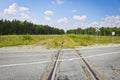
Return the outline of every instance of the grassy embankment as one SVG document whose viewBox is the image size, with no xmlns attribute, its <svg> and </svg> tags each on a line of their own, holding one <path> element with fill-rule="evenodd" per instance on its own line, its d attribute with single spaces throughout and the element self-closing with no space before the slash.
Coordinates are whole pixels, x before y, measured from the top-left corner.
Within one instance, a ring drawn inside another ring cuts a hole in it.
<svg viewBox="0 0 120 80">
<path fill-rule="evenodd" d="M 48 48 L 60 48 L 62 46 L 65 48 L 74 48 L 76 46 L 85 46 L 97 44 L 107 44 L 112 43 L 112 36 L 99 36 L 97 39 L 96 36 L 86 35 L 76 35 L 70 34 L 72 35 L 10 35 L 0 36 L 0 47 L 10 46 L 25 45 L 43 45 L 47 47 Z M 115 36 L 114 39 L 113 43 L 117 44 L 118 42 L 120 45 L 120 36 Z M 62 44 L 63 42 L 63 46 Z"/>
</svg>

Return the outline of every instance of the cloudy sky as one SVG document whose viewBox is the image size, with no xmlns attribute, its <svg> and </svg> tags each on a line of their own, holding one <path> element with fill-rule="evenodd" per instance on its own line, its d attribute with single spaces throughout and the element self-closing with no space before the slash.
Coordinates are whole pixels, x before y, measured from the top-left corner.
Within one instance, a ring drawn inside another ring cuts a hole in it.
<svg viewBox="0 0 120 80">
<path fill-rule="evenodd" d="M 6 19 L 11 20 L 15 19 L 22 20 L 27 20 L 37 24 L 45 24 L 56 27 L 61 28 L 66 30 L 71 29 L 77 28 L 79 27 L 84 28 L 92 26 L 97 27 L 105 26 L 108 27 L 112 27 L 117 26 L 115 27 L 120 27 L 120 0 L 1 0 L 0 3 L 0 19 Z"/>
</svg>

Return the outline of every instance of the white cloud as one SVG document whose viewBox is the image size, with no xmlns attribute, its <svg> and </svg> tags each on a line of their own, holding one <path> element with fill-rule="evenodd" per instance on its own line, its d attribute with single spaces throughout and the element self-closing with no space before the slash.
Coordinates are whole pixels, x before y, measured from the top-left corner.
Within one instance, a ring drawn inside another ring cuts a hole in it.
<svg viewBox="0 0 120 80">
<path fill-rule="evenodd" d="M 24 13 L 19 14 L 21 15 L 21 17 L 26 19 L 30 18 L 29 15 L 28 15 Z"/>
<path fill-rule="evenodd" d="M 44 16 L 44 19 L 47 21 L 51 21 L 51 17 L 47 16 Z"/>
<path fill-rule="evenodd" d="M 93 27 L 120 27 L 120 16 L 108 16 L 107 18 L 106 16 L 102 22 L 92 22 L 87 25 L 88 27 L 92 26 Z"/>
<path fill-rule="evenodd" d="M 20 6 L 16 3 L 14 3 L 9 6 L 8 7 L 8 8 L 3 9 L 3 10 L 0 14 L 0 19 L 6 19 L 11 20 L 15 19 L 22 20 L 28 20 L 29 21 L 33 19 L 29 16 L 28 12 L 29 10 L 29 8 L 21 6 Z"/>
<path fill-rule="evenodd" d="M 103 23 L 101 24 L 111 27 L 120 27 L 120 16 L 109 16 L 105 18 Z"/>
<path fill-rule="evenodd" d="M 30 10 L 28 9 L 30 8 L 23 7 L 19 7 L 19 10 L 23 12 L 26 11 Z"/>
<path fill-rule="evenodd" d="M 53 11 L 49 10 L 47 10 L 43 13 L 47 16 L 52 16 L 53 15 Z"/>
<path fill-rule="evenodd" d="M 66 18 L 68 17 L 61 18 L 57 20 L 51 20 L 51 22 L 47 23 L 46 21 L 46 24 L 48 24 L 52 26 L 58 27 L 59 28 L 63 28 L 65 30 L 71 29 L 75 29 L 79 27 L 83 28 L 92 27 L 116 27 L 114 26 L 119 27 L 120 27 L 120 16 L 109 16 L 107 17 L 106 17 L 101 21 L 100 22 L 96 21 L 91 22 L 81 21 L 78 20 L 78 21 L 71 19 Z"/>
<path fill-rule="evenodd" d="M 6 14 L 16 14 L 17 10 L 17 5 L 18 4 L 14 3 L 7 8 L 3 10 L 3 13 Z"/>
<path fill-rule="evenodd" d="M 46 10 L 44 13 L 44 17 L 45 21 L 51 21 L 51 16 L 52 16 L 54 12 L 50 10 Z"/>
<path fill-rule="evenodd" d="M 87 25 L 89 27 L 99 27 L 100 25 L 100 23 L 98 22 L 92 22 Z"/>
<path fill-rule="evenodd" d="M 21 12 L 25 12 L 29 10 L 29 8 L 18 6 L 17 3 L 14 3 L 7 8 L 3 10 L 3 14 L 10 14 L 14 15 Z"/>
<path fill-rule="evenodd" d="M 62 0 L 56 0 L 57 4 L 63 4 L 65 2 Z"/>
<path fill-rule="evenodd" d="M 78 20 L 83 21 L 88 17 L 86 16 L 82 16 L 74 15 L 73 18 L 74 20 Z"/>
<path fill-rule="evenodd" d="M 68 21 L 68 20 L 65 16 L 64 18 L 58 19 L 58 21 L 56 22 L 61 23 L 67 23 Z"/>
</svg>

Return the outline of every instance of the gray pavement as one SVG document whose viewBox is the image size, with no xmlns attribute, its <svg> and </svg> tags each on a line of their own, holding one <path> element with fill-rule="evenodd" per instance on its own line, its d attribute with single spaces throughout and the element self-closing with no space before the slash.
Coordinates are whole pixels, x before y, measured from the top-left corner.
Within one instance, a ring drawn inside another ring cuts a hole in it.
<svg viewBox="0 0 120 80">
<path fill-rule="evenodd" d="M 103 77 L 104 75 L 105 80 L 120 80 L 120 46 L 115 47 L 113 46 L 109 47 L 111 46 L 107 47 L 105 47 L 97 48 L 93 47 L 95 48 L 87 48 L 81 49 L 77 49 L 79 53 L 80 53 L 89 60 L 89 62 L 93 64 L 97 70 L 97 72 L 98 70 Z"/>
<path fill-rule="evenodd" d="M 49 49 L 51 50 L 40 48 L 42 47 L 28 47 L 24 46 L 26 47 L 14 47 L 0 48 L 0 80 L 40 80 L 42 76 L 46 70 L 46 68 L 51 60 L 53 53 L 57 53 L 57 50 L 55 49 Z M 103 76 L 104 76 L 105 80 L 120 80 L 120 46 L 110 46 L 106 47 L 102 46 L 103 47 L 94 47 L 80 48 L 76 48 L 76 50 L 86 58 L 87 58 L 90 63 L 93 64 L 97 71 Z M 86 76 L 79 62 L 79 60 L 78 58 L 76 59 L 75 53 L 73 49 L 62 49 L 61 53 L 62 55 L 63 53 L 62 58 L 63 61 L 61 62 L 59 67 L 60 71 L 58 75 L 58 79 L 61 80 L 87 80 Z"/>
<path fill-rule="evenodd" d="M 60 71 L 58 76 L 58 80 L 87 80 L 87 78 L 81 66 L 79 61 L 77 60 L 69 60 L 72 59 L 76 58 L 75 51 L 71 49 L 63 49 L 61 53 L 62 55 L 63 53 L 62 60 L 63 60 L 60 64 L 60 69 L 59 67 Z M 64 61 L 65 60 L 67 61 Z"/>
<path fill-rule="evenodd" d="M 33 48 L 33 50 L 28 48 L 26 49 L 19 47 L 18 46 L 17 51 L 15 47 L 10 47 L 12 48 L 1 48 L 0 51 L 0 80 L 40 80 L 40 79 L 45 71 L 46 71 L 46 67 L 47 67 L 51 59 L 53 53 L 56 53 L 56 50 L 44 50 L 37 48 L 39 49 L 35 50 Z M 14 50 L 15 48 L 15 52 Z"/>
</svg>

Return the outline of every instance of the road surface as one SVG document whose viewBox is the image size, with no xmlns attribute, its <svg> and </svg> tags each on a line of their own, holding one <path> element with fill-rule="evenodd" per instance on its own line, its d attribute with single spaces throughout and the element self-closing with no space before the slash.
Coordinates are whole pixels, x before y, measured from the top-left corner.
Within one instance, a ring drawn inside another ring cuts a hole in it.
<svg viewBox="0 0 120 80">
<path fill-rule="evenodd" d="M 51 61 L 53 54 L 56 54 L 58 50 L 56 49 L 42 49 L 39 47 L 9 47 L 7 48 L 0 48 L 0 80 L 40 80 L 45 72 L 47 67 Z M 93 65 L 96 70 L 103 76 L 105 80 L 120 80 L 120 46 L 110 46 L 106 47 L 94 47 L 80 48 L 76 48 L 77 52 L 80 54 L 89 61 L 89 63 Z M 60 53 L 62 54 L 61 61 L 59 67 L 59 72 L 57 78 L 59 80 L 65 80 L 63 79 L 70 80 L 87 80 L 87 76 L 86 76 L 84 71 L 81 66 L 78 58 L 76 58 L 74 49 L 62 49 Z"/>
<path fill-rule="evenodd" d="M 96 47 L 92 48 L 87 48 L 81 49 L 77 49 L 79 53 L 80 53 L 89 60 L 90 64 L 91 62 L 97 70 L 101 74 L 104 76 L 105 80 L 120 80 L 120 46 L 115 47 L 109 46 L 110 47 L 106 47 L 94 48 Z"/>
<path fill-rule="evenodd" d="M 56 50 L 47 50 L 36 48 L 38 49 L 30 47 L 28 48 L 16 47 L 12 47 L 10 48 L 1 48 L 0 51 L 0 80 L 40 80 L 40 79 L 45 71 L 48 64 L 51 59 L 53 53 L 56 53 Z"/>
</svg>

